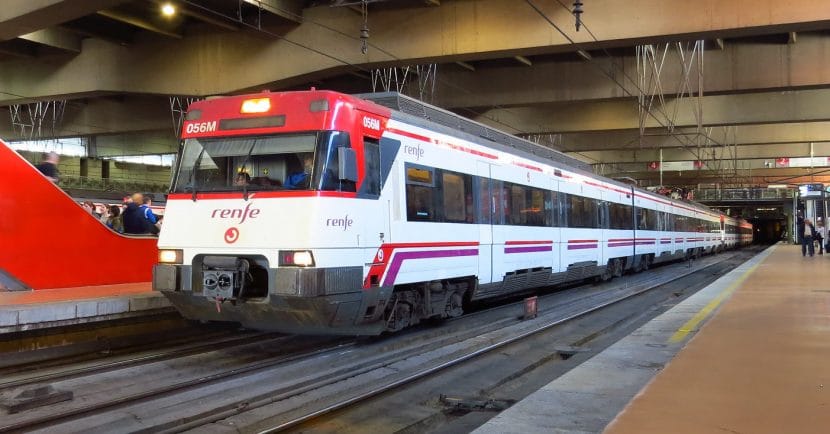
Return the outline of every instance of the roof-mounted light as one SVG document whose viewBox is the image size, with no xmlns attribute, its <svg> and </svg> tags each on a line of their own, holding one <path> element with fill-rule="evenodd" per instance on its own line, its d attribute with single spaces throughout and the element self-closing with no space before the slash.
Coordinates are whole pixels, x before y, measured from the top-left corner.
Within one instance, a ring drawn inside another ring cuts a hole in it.
<svg viewBox="0 0 830 434">
<path fill-rule="evenodd" d="M 311 101 L 309 108 L 310 112 L 321 112 L 329 110 L 329 101 L 326 99 L 321 99 L 317 100 Z"/>
<path fill-rule="evenodd" d="M 258 98 L 256 99 L 252 99 L 244 100 L 241 107 L 241 113 L 264 113 L 268 112 L 271 108 L 270 98 Z"/>
</svg>

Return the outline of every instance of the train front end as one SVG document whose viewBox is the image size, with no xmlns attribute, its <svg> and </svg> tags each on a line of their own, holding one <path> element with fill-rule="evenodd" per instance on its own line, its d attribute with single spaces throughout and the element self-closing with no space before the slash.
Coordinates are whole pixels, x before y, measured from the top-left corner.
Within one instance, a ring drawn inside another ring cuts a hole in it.
<svg viewBox="0 0 830 434">
<path fill-rule="evenodd" d="M 306 92 L 268 93 L 203 101 L 191 104 L 183 128 L 183 137 L 159 241 L 159 262 L 154 269 L 153 283 L 187 319 L 232 321 L 254 329 L 311 334 L 379 334 L 385 327 L 380 319 L 391 290 L 375 285 L 364 285 L 364 264 L 369 263 L 382 240 L 368 231 L 382 233 L 385 222 L 377 183 L 367 179 L 364 142 L 381 133 L 372 127 L 383 120 L 383 114 L 356 108 L 357 100 L 331 92 L 310 91 Z"/>
</svg>

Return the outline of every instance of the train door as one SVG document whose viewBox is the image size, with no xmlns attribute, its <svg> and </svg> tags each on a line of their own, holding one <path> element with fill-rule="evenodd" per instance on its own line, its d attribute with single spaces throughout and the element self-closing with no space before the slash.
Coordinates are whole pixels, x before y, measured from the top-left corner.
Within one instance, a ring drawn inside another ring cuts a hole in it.
<svg viewBox="0 0 830 434">
<path fill-rule="evenodd" d="M 373 255 L 378 247 L 392 241 L 391 226 L 391 207 L 393 194 L 398 187 L 394 178 L 389 176 L 393 158 L 399 146 L 399 142 L 389 143 L 385 138 L 380 141 L 368 137 L 364 137 L 365 178 L 359 192 L 360 199 L 369 199 L 361 208 L 361 220 L 364 224 L 362 234 L 357 243 L 368 252 Z M 394 184 L 385 189 L 387 194 L 381 195 L 384 186 L 390 183 Z"/>
<path fill-rule="evenodd" d="M 483 284 L 492 282 L 493 252 L 493 217 L 495 210 L 495 200 L 493 196 L 491 177 L 491 165 L 484 162 L 477 162 L 477 177 L 475 185 L 476 219 L 479 229 L 479 270 L 478 275 L 479 283 Z"/>
</svg>

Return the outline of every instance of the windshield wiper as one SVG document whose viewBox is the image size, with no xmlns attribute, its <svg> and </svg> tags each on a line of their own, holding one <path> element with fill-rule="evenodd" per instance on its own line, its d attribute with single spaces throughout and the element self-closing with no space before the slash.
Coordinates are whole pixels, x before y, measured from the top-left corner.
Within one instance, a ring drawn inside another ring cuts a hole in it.
<svg viewBox="0 0 830 434">
<path fill-rule="evenodd" d="M 257 143 L 255 139 L 254 142 L 249 150 L 243 163 L 241 167 L 241 173 L 246 173 L 246 166 L 252 154 L 253 150 Z M 246 181 L 243 185 L 243 198 L 246 202 L 248 199 L 248 192 L 247 190 L 248 184 Z"/>
<path fill-rule="evenodd" d="M 195 174 L 197 169 L 200 164 L 202 158 L 206 148 L 203 147 L 198 156 L 193 166 L 188 183 L 191 187 L 192 191 L 192 201 L 196 202 L 197 198 L 197 189 L 194 183 Z"/>
</svg>

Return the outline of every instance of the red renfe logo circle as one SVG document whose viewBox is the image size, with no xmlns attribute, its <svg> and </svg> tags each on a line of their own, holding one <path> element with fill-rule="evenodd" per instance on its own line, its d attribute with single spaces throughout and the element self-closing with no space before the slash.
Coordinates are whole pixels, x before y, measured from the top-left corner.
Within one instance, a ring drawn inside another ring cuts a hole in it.
<svg viewBox="0 0 830 434">
<path fill-rule="evenodd" d="M 226 243 L 231 244 L 237 241 L 239 237 L 239 231 L 238 229 L 234 227 L 229 227 L 231 228 L 227 229 L 224 235 L 224 239 Z"/>
</svg>

